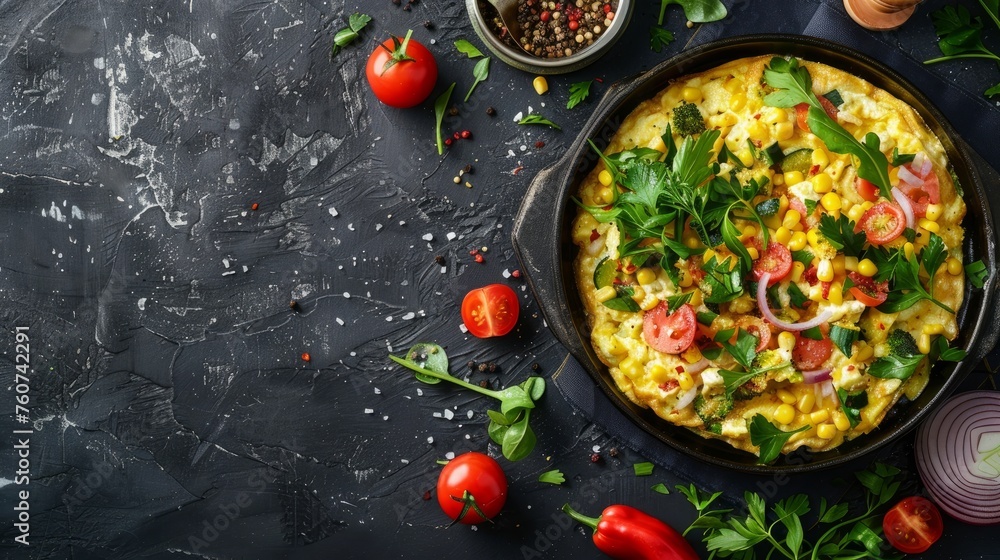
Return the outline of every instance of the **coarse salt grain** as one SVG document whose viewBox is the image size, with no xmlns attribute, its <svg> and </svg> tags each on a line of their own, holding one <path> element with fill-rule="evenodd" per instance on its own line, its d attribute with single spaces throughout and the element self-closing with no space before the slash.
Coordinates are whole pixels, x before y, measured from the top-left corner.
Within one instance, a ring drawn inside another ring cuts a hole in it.
<svg viewBox="0 0 1000 560">
<path fill-rule="evenodd" d="M 329 210 L 330 215 L 333 217 L 337 217 L 339 214 L 339 212 L 334 207 L 330 207 Z"/>
<path fill-rule="evenodd" d="M 454 232 L 448 232 L 446 235 L 447 240 L 449 241 L 454 240 L 457 236 L 458 235 Z"/>
<path fill-rule="evenodd" d="M 601 448 L 599 445 L 594 445 L 592 448 L 593 452 L 599 452 Z"/>
<path fill-rule="evenodd" d="M 423 241 L 429 241 L 427 242 L 433 241 L 434 237 L 432 233 L 427 233 L 422 236 Z"/>
<path fill-rule="evenodd" d="M 468 329 L 464 323 L 461 323 L 459 327 L 461 332 L 463 333 L 467 333 L 468 331 Z"/>
<path fill-rule="evenodd" d="M 446 459 L 451 460 L 455 458 L 455 453 L 450 451 L 445 454 Z"/>
<path fill-rule="evenodd" d="M 339 326 L 344 326 L 345 322 L 340 318 L 338 317 L 335 319 Z"/>
<path fill-rule="evenodd" d="M 511 277 L 511 273 L 510 273 L 509 269 L 504 269 L 502 273 L 502 275 L 505 279 Z"/>
<path fill-rule="evenodd" d="M 467 417 L 470 419 L 472 419 L 474 415 L 474 414 L 473 410 L 468 410 L 467 413 Z"/>
<path fill-rule="evenodd" d="M 374 410 L 370 408 L 365 408 L 364 411 L 365 414 L 373 414 L 374 412 Z"/>
<path fill-rule="evenodd" d="M 434 442 L 434 438 L 431 436 L 429 436 L 426 441 L 427 441 L 427 443 L 431 444 Z"/>
<path fill-rule="evenodd" d="M 445 419 L 450 420 L 454 419 L 454 413 L 452 410 L 448 409 L 444 409 L 443 415 Z"/>
<path fill-rule="evenodd" d="M 374 394 L 379 395 L 381 394 L 381 390 L 377 387 L 375 387 L 374 390 Z"/>
</svg>

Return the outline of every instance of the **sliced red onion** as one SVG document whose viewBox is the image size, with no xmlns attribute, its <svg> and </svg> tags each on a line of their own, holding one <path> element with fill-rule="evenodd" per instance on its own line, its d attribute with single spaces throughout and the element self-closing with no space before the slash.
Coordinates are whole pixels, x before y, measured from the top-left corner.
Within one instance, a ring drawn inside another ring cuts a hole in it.
<svg viewBox="0 0 1000 560">
<path fill-rule="evenodd" d="M 923 423 L 918 433 L 915 446 L 917 466 L 925 486 L 938 505 L 951 516 L 966 523 L 981 525 L 1000 523 L 1000 391 L 973 391 L 960 394 L 948 400 Z"/>
<path fill-rule="evenodd" d="M 836 402 L 839 402 L 836 395 L 836 390 L 831 380 L 827 380 L 819 384 L 822 393 L 824 397 L 832 399 Z"/>
<path fill-rule="evenodd" d="M 918 187 L 923 185 L 924 181 L 919 177 L 912 172 L 905 166 L 901 166 L 898 168 L 898 176 L 900 180 L 914 186 Z"/>
<path fill-rule="evenodd" d="M 805 383 L 810 384 L 820 383 L 831 379 L 832 369 L 828 368 L 821 369 L 802 372 Z"/>
<path fill-rule="evenodd" d="M 932 168 L 932 162 L 925 152 L 920 151 L 916 154 L 911 166 L 915 171 L 916 174 L 921 178 L 926 178 L 929 174 Z"/>
<path fill-rule="evenodd" d="M 591 256 L 597 256 L 602 250 L 604 246 L 604 240 L 602 235 L 596 239 L 589 244 L 586 249 L 586 253 Z"/>
<path fill-rule="evenodd" d="M 914 228 L 915 220 L 914 211 L 910 199 L 897 187 L 892 187 L 891 192 L 895 202 L 899 205 L 903 212 L 906 220 L 906 227 L 912 229 Z"/>
<path fill-rule="evenodd" d="M 678 411 L 683 409 L 691 404 L 695 399 L 698 393 L 699 387 L 695 386 L 690 389 L 682 394 L 675 405 L 673 410 Z"/>
<path fill-rule="evenodd" d="M 684 366 L 685 371 L 692 374 L 700 372 L 709 367 L 710 363 L 707 358 L 703 358 L 695 363 Z"/>
<path fill-rule="evenodd" d="M 766 297 L 766 291 L 770 277 L 770 272 L 765 272 L 761 277 L 758 283 L 757 298 L 757 304 L 765 319 L 772 324 L 782 329 L 789 331 L 801 331 L 816 327 L 826 322 L 833 314 L 832 310 L 828 308 L 824 309 L 811 319 L 807 321 L 795 323 L 791 323 L 783 321 L 776 316 L 769 308 Z"/>
</svg>

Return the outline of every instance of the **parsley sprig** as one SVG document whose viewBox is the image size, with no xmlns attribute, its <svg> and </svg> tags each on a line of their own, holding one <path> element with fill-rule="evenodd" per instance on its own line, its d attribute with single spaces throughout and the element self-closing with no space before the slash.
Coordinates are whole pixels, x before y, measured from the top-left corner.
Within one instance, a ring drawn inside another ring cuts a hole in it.
<svg viewBox="0 0 1000 560">
<path fill-rule="evenodd" d="M 569 98 L 567 102 L 567 109 L 571 109 L 586 99 L 590 93 L 590 89 L 594 82 L 594 80 L 590 80 L 588 81 L 578 82 L 572 83 L 569 87 Z"/>
<path fill-rule="evenodd" d="M 918 254 L 914 253 L 907 258 L 902 250 L 896 250 L 888 254 L 880 250 L 872 250 L 867 253 L 874 257 L 879 268 L 878 279 L 890 279 L 890 292 L 886 301 L 877 308 L 884 313 L 895 313 L 908 308 L 920 301 L 927 300 L 951 313 L 956 313 L 951 307 L 934 298 L 934 279 L 938 270 L 948 257 L 948 252 L 941 237 L 932 232 L 927 245 Z M 926 289 L 920 278 L 921 267 L 926 272 L 928 279 Z"/>
<path fill-rule="evenodd" d="M 973 18 L 968 9 L 960 5 L 944 7 L 930 14 L 938 40 L 938 46 L 944 56 L 926 60 L 923 64 L 931 64 L 959 59 L 976 58 L 990 59 L 1000 63 L 1000 57 L 985 46 L 982 37 L 983 23 L 979 17 Z M 1000 28 L 1000 5 L 995 1 L 980 0 L 981 5 L 996 25 Z M 1000 82 L 985 91 L 984 95 L 991 97 L 1000 94 Z"/>
</svg>

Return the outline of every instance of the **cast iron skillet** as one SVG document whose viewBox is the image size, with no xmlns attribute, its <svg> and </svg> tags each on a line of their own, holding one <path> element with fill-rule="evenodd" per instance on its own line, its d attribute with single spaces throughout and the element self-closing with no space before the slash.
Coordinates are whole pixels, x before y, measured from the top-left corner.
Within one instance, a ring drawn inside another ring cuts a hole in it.
<svg viewBox="0 0 1000 560">
<path fill-rule="evenodd" d="M 514 225 L 513 244 L 550 329 L 587 370 L 597 384 L 636 425 L 677 450 L 711 463 L 749 473 L 799 472 L 814 471 L 844 463 L 883 446 L 916 426 L 929 411 L 945 399 L 963 378 L 996 343 L 1000 329 L 1000 315 L 995 308 L 1000 287 L 997 278 L 998 227 L 984 188 L 984 176 L 990 177 L 994 193 L 1000 188 L 994 172 L 976 168 L 983 161 L 975 158 L 942 115 L 912 84 L 888 67 L 860 52 L 826 40 L 792 35 L 754 35 L 720 40 L 688 50 L 645 73 L 612 85 L 566 154 L 556 163 L 537 174 L 525 196 Z M 652 97 L 675 78 L 714 67 L 731 60 L 768 54 L 791 55 L 827 64 L 863 78 L 915 107 L 945 146 L 968 206 L 964 252 L 966 263 L 981 258 L 991 272 L 982 290 L 966 285 L 967 298 L 958 312 L 960 334 L 956 344 L 968 351 L 968 358 L 959 364 L 937 363 L 927 388 L 915 401 L 897 404 L 876 430 L 828 452 L 811 454 L 804 464 L 799 453 L 766 466 L 756 464 L 756 457 L 719 441 L 707 439 L 659 418 L 652 411 L 633 404 L 618 389 L 591 347 L 582 304 L 575 288 L 572 265 L 578 249 L 570 239 L 571 223 L 577 209 L 570 199 L 598 159 L 585 141 L 590 138 L 603 150 L 626 116 L 642 101 Z"/>
</svg>

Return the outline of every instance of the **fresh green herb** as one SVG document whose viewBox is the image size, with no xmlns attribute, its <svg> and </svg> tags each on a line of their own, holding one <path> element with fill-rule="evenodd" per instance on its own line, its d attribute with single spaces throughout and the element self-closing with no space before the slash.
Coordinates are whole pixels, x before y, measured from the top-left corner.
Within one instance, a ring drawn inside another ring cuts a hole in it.
<svg viewBox="0 0 1000 560">
<path fill-rule="evenodd" d="M 457 39 L 454 44 L 456 48 L 459 52 L 468 56 L 468 58 L 473 59 L 483 57 L 484 55 L 478 48 L 468 41 L 464 39 Z"/>
<path fill-rule="evenodd" d="M 831 102 L 834 106 L 839 107 L 843 105 L 844 101 L 839 91 L 835 89 L 830 91 L 822 96 Z"/>
<path fill-rule="evenodd" d="M 808 267 L 816 257 L 811 251 L 806 249 L 791 251 L 793 261 L 797 261 L 802 263 Z"/>
<path fill-rule="evenodd" d="M 800 289 L 797 284 L 790 282 L 787 288 L 787 293 L 789 297 L 790 303 L 793 307 L 802 308 L 810 300 Z"/>
<path fill-rule="evenodd" d="M 555 129 L 560 130 L 560 126 L 538 114 L 530 114 L 524 117 L 517 123 L 520 125 L 544 125 Z"/>
<path fill-rule="evenodd" d="M 654 25 L 649 27 L 650 43 L 650 47 L 652 51 L 659 53 L 669 44 L 674 41 L 674 34 L 668 30 L 663 28 L 658 25 Z"/>
<path fill-rule="evenodd" d="M 763 217 L 769 217 L 774 215 L 780 210 L 780 200 L 777 198 L 769 198 L 759 203 L 754 207 L 757 214 Z M 725 144 L 723 144 L 724 148 Z"/>
<path fill-rule="evenodd" d="M 982 22 L 979 17 L 973 18 L 967 8 L 960 5 L 944 7 L 930 14 L 938 39 L 938 46 L 944 56 L 923 61 L 928 64 L 967 58 L 984 58 L 1000 62 L 1000 57 L 985 46 L 982 39 Z M 998 6 L 996 0 L 980 0 L 980 3 L 994 22 L 1000 28 L 1000 16 L 998 16 Z M 989 96 L 1000 94 L 1000 83 L 984 91 L 984 95 Z"/>
<path fill-rule="evenodd" d="M 934 287 L 933 282 L 937 272 L 948 257 L 948 253 L 941 237 L 931 231 L 927 246 L 922 249 L 919 256 L 920 261 L 929 277 L 928 284 L 929 292 L 933 297 L 933 291 Z"/>
<path fill-rule="evenodd" d="M 604 306 L 617 311 L 623 311 L 636 312 L 640 310 L 640 306 L 633 298 L 635 291 L 631 286 L 623 285 L 618 285 L 616 289 L 617 296 L 607 301 L 603 302 Z"/>
<path fill-rule="evenodd" d="M 727 260 L 719 263 L 716 256 L 712 256 L 709 261 L 703 264 L 702 269 L 706 274 L 701 283 L 705 302 L 717 304 L 731 301 L 744 293 L 742 277 L 739 267 L 731 268 Z"/>
<path fill-rule="evenodd" d="M 807 69 L 799 65 L 798 60 L 794 58 L 788 59 L 774 57 L 764 72 L 766 83 L 777 90 L 767 95 L 764 100 L 767 105 L 784 108 L 793 107 L 801 103 L 807 103 L 809 107 L 807 122 L 812 133 L 822 140 L 830 151 L 854 156 L 858 162 L 857 175 L 878 186 L 882 195 L 891 200 L 891 186 L 888 174 L 888 160 L 881 151 L 879 137 L 870 131 L 861 142 L 828 115 L 812 90 L 812 81 Z"/>
<path fill-rule="evenodd" d="M 590 89 L 594 81 L 590 79 L 589 81 L 577 82 L 571 84 L 569 88 L 569 98 L 567 104 L 567 109 L 572 109 L 587 98 L 590 93 Z"/>
<path fill-rule="evenodd" d="M 985 284 L 985 281 L 989 274 L 988 270 L 982 260 L 978 260 L 968 264 L 964 267 L 967 278 L 973 287 L 982 289 Z"/>
<path fill-rule="evenodd" d="M 719 315 L 711 311 L 705 311 L 703 312 L 697 312 L 696 316 L 698 323 L 706 326 L 710 326 L 717 316 Z"/>
<path fill-rule="evenodd" d="M 478 61 L 474 68 L 473 73 L 475 79 L 464 100 L 466 103 L 479 83 L 487 79 L 489 74 L 489 67 L 491 59 L 488 57 Z"/>
<path fill-rule="evenodd" d="M 959 362 L 963 360 L 967 357 L 966 351 L 960 348 L 950 348 L 947 339 L 943 336 L 939 335 L 934 337 L 931 344 L 931 352 L 928 354 L 929 360 L 932 363 L 938 360 L 950 362 Z"/>
<path fill-rule="evenodd" d="M 915 159 L 915 154 L 900 154 L 898 148 L 894 146 L 891 159 L 891 166 L 898 167 L 911 162 Z"/>
<path fill-rule="evenodd" d="M 692 136 L 704 132 L 706 129 L 705 119 L 698 107 L 694 104 L 683 100 L 680 104 L 673 109 L 671 122 L 673 130 L 682 136 Z"/>
<path fill-rule="evenodd" d="M 835 324 L 831 326 L 829 334 L 831 340 L 834 344 L 846 357 L 850 358 L 853 350 L 853 344 L 858 338 L 860 333 L 859 329 L 846 327 Z"/>
<path fill-rule="evenodd" d="M 808 430 L 811 426 L 803 426 L 795 430 L 787 432 L 783 431 L 768 421 L 764 415 L 757 413 L 748 423 L 749 432 L 752 444 L 759 447 L 759 464 L 767 464 L 778 458 L 784 446 L 793 434 Z"/>
<path fill-rule="evenodd" d="M 367 15 L 359 13 L 354 13 L 349 17 L 348 26 L 339 30 L 334 37 L 334 45 L 332 46 L 330 55 L 331 59 L 337 55 L 343 48 L 357 39 L 361 30 L 373 19 Z"/>
<path fill-rule="evenodd" d="M 803 200 L 803 202 L 806 208 L 807 216 L 812 215 L 815 211 L 818 205 L 818 202 L 819 201 L 807 198 Z"/>
<path fill-rule="evenodd" d="M 637 463 L 633 465 L 634 472 L 636 476 L 648 476 L 652 474 L 655 466 L 652 462 L 643 462 L 641 463 Z"/>
<path fill-rule="evenodd" d="M 441 131 L 441 127 L 447 108 L 452 93 L 456 84 L 454 82 L 435 100 L 434 109 L 435 107 L 436 131 L 436 135 L 438 154 L 442 156 L 444 148 Z"/>
<path fill-rule="evenodd" d="M 855 232 L 856 223 L 843 214 L 836 218 L 829 214 L 823 214 L 819 227 L 820 232 L 829 242 L 835 248 L 842 251 L 847 256 L 859 256 L 863 250 L 866 239 L 865 231 Z"/>
<path fill-rule="evenodd" d="M 864 509 L 852 515 L 849 504 L 845 502 L 828 507 L 826 500 L 822 499 L 814 523 L 804 523 L 802 518 L 811 512 L 810 497 L 801 493 L 777 502 L 768 510 L 765 497 L 747 491 L 744 497 L 747 506 L 738 510 L 710 508 L 723 493 L 719 492 L 709 495 L 701 492 L 693 485 L 676 487 L 697 510 L 698 516 L 685 531 L 684 536 L 693 529 L 701 529 L 711 557 L 743 559 L 783 557 L 793 560 L 818 559 L 854 560 L 865 558 L 876 560 L 897 559 L 897 555 L 885 555 L 882 550 L 883 539 L 879 532 L 883 514 L 880 510 L 893 499 L 899 488 L 898 469 L 877 462 L 871 469 L 855 474 L 865 491 Z M 823 531 L 815 540 L 807 531 Z"/>
<path fill-rule="evenodd" d="M 718 341 L 733 357 L 740 365 L 747 369 L 752 369 L 753 360 L 756 355 L 756 348 L 759 342 L 759 338 L 746 330 L 742 329 L 738 329 L 736 333 L 737 338 L 735 344 L 728 343 L 729 336 L 724 340 Z"/>
<path fill-rule="evenodd" d="M 891 265 L 891 289 L 885 302 L 877 307 L 883 313 L 894 313 L 908 308 L 919 301 L 928 300 L 950 313 L 956 313 L 951 308 L 933 297 L 933 281 L 938 269 L 947 257 L 947 252 L 940 237 L 932 232 L 928 244 L 919 254 L 912 254 L 907 259 L 901 250 L 896 251 L 895 263 Z M 919 277 L 919 271 L 922 265 L 929 277 L 928 284 L 931 289 L 925 289 Z M 882 264 L 876 263 L 879 268 L 879 276 L 883 275 Z M 878 251 L 872 253 L 878 256 Z"/>
<path fill-rule="evenodd" d="M 693 296 L 693 291 L 672 296 L 668 296 L 666 300 L 668 304 L 668 313 L 673 313 L 682 306 L 690 302 Z"/>
<path fill-rule="evenodd" d="M 910 243 L 914 243 L 916 238 L 916 232 L 913 228 L 905 227 L 902 234 L 905 239 Z"/>
<path fill-rule="evenodd" d="M 823 333 L 819 327 L 819 326 L 804 330 L 800 333 L 802 337 L 807 338 L 811 340 L 816 340 L 818 341 L 823 339 Z"/>
<path fill-rule="evenodd" d="M 535 446 L 536 437 L 529 424 L 530 414 L 536 403 L 543 395 L 545 390 L 545 379 L 531 376 L 519 385 L 511 386 L 501 390 L 490 390 L 449 375 L 446 370 L 440 372 L 430 368 L 448 367 L 444 349 L 434 344 L 420 343 L 407 353 L 406 358 L 390 355 L 391 360 L 413 371 L 417 380 L 433 384 L 442 381 L 447 381 L 480 394 L 500 401 L 500 410 L 487 410 L 490 420 L 487 431 L 492 440 L 501 446 L 501 452 L 508 460 L 516 461 L 527 457 Z"/>
<path fill-rule="evenodd" d="M 855 427 L 860 423 L 862 410 L 868 403 L 868 396 L 865 390 L 855 393 L 849 393 L 843 388 L 838 388 L 837 393 L 841 405 L 841 409 L 850 422 L 851 429 Z"/>
<path fill-rule="evenodd" d="M 879 358 L 870 364 L 866 371 L 868 375 L 882 379 L 894 379 L 905 380 L 912 376 L 916 371 L 919 365 L 923 361 L 924 356 L 920 354 L 909 356 L 900 356 L 889 354 L 889 355 Z"/>
<path fill-rule="evenodd" d="M 541 482 L 556 485 L 560 485 L 564 483 L 566 479 L 563 473 L 560 470 L 556 469 L 539 474 L 538 481 Z"/>
<path fill-rule="evenodd" d="M 651 490 L 660 494 L 666 495 L 670 495 L 670 490 L 664 483 L 659 483 L 652 486 Z"/>
<path fill-rule="evenodd" d="M 658 20 L 658 25 L 663 25 L 664 18 L 666 7 L 671 4 L 675 4 L 679 5 L 683 8 L 685 16 L 689 21 L 697 23 L 705 23 L 717 21 L 725 18 L 728 12 L 724 4 L 719 0 L 661 0 L 660 10 Z"/>
</svg>

